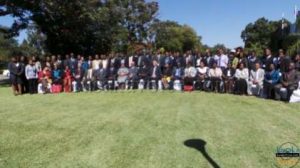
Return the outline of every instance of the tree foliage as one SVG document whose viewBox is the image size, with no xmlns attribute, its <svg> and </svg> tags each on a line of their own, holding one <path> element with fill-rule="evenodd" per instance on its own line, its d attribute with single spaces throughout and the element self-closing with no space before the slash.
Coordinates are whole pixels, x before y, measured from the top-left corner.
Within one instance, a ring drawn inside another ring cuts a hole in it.
<svg viewBox="0 0 300 168">
<path fill-rule="evenodd" d="M 46 35 L 45 45 L 50 53 L 64 53 L 73 52 L 85 54 L 102 53 L 106 53 L 114 50 L 118 50 L 126 51 L 129 45 L 139 42 L 143 42 L 147 40 L 148 35 L 148 31 L 154 21 L 155 21 L 158 9 L 158 2 L 147 2 L 143 0 L 82 0 L 7 0 L 0 3 L 0 16 L 10 15 L 14 16 L 15 22 L 9 30 L 0 29 L 8 35 L 13 36 L 17 35 L 20 30 L 27 28 L 30 24 L 35 23 L 41 32 Z"/>
<path fill-rule="evenodd" d="M 201 45 L 201 37 L 197 36 L 197 33 L 190 27 L 186 25 L 181 25 L 176 22 L 170 21 L 162 21 L 154 24 L 153 24 L 152 28 L 154 36 L 154 41 L 156 48 L 163 48 L 170 51 L 178 51 L 183 52 L 195 49 L 199 49 Z"/>
</svg>

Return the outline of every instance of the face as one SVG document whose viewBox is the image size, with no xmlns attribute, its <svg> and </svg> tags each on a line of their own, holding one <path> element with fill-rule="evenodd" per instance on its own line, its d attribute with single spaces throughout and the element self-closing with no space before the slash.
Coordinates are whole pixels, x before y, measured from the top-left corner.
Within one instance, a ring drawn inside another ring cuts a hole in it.
<svg viewBox="0 0 300 168">
<path fill-rule="evenodd" d="M 158 65 L 157 61 L 153 61 L 153 66 L 157 66 Z"/>
<path fill-rule="evenodd" d="M 204 63 L 205 62 L 200 62 L 200 67 L 204 68 L 203 67 L 205 66 Z"/>
<path fill-rule="evenodd" d="M 217 67 L 217 63 L 214 63 L 213 66 L 213 68 L 216 68 Z"/>
<path fill-rule="evenodd" d="M 294 67 L 294 63 L 290 63 L 289 68 L 289 70 L 293 70 L 295 66 Z"/>
<path fill-rule="evenodd" d="M 260 64 L 258 63 L 256 63 L 255 66 L 256 70 L 260 68 Z"/>
<path fill-rule="evenodd" d="M 241 68 L 239 69 L 244 69 L 244 64 L 242 62 L 239 67 Z"/>
<path fill-rule="evenodd" d="M 270 70 L 274 70 L 275 69 L 274 64 L 270 64 Z"/>
<path fill-rule="evenodd" d="M 270 49 L 266 49 L 265 52 L 267 56 L 271 55 L 271 53 Z"/>
</svg>

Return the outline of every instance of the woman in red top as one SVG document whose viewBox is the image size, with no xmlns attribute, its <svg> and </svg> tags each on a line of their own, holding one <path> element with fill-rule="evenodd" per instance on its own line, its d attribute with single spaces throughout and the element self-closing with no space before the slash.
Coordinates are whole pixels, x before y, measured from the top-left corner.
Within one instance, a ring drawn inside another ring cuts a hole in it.
<svg viewBox="0 0 300 168">
<path fill-rule="evenodd" d="M 72 80 L 72 76 L 70 68 L 67 66 L 66 67 L 64 73 L 64 92 L 71 92 Z"/>
</svg>

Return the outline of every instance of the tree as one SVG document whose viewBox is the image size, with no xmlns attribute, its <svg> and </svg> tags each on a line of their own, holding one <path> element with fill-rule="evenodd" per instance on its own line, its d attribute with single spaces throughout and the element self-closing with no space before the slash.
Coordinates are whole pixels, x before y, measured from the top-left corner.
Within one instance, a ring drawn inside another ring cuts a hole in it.
<svg viewBox="0 0 300 168">
<path fill-rule="evenodd" d="M 245 29 L 245 30 L 242 31 L 241 36 L 245 43 L 245 48 L 248 50 L 253 50 L 257 52 L 258 53 L 262 54 L 262 50 L 265 48 L 270 48 L 272 51 L 277 52 L 279 48 L 280 49 L 288 49 L 289 46 L 294 44 L 298 37 L 296 38 L 292 37 L 289 33 L 290 31 L 290 27 L 291 23 L 289 21 L 285 20 L 284 21 L 284 27 L 282 27 L 282 20 L 278 21 L 270 21 L 264 18 L 259 19 L 253 23 L 248 24 Z"/>
<path fill-rule="evenodd" d="M 10 56 L 11 56 L 15 53 L 18 52 L 18 45 L 16 40 L 12 38 L 5 38 L 5 34 L 0 32 L 0 61 L 3 60 L 8 60 Z M 5 29 L 5 27 L 2 27 L 2 29 Z"/>
<path fill-rule="evenodd" d="M 16 21 L 9 30 L 0 29 L 10 36 L 17 35 L 20 30 L 28 27 L 32 22 L 36 24 L 41 32 L 46 35 L 45 45 L 50 52 L 55 54 L 73 52 L 84 54 L 105 53 L 115 50 L 126 50 L 129 45 L 138 42 L 143 42 L 147 39 L 149 27 L 155 19 L 158 10 L 158 6 L 157 2 L 147 2 L 144 0 L 105 0 L 101 1 L 97 0 L 37 0 L 8 0 L 4 2 L 0 2 L 0 16 L 11 15 L 15 17 Z"/>
<path fill-rule="evenodd" d="M 189 50 L 198 49 L 201 44 L 200 39 L 201 41 L 201 37 L 197 36 L 197 33 L 190 27 L 186 25 L 180 25 L 176 22 L 170 21 L 160 21 L 152 25 L 152 27 L 154 36 L 154 41 L 156 48 L 163 48 L 169 51 L 177 51 L 184 52 Z"/>
</svg>

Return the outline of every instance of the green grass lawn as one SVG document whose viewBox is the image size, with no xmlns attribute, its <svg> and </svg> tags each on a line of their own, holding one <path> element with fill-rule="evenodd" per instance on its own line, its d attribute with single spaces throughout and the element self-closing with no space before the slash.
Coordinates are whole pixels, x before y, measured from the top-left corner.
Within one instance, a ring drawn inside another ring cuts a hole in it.
<svg viewBox="0 0 300 168">
<path fill-rule="evenodd" d="M 35 95 L 13 96 L 10 89 L 6 87 L 0 87 L 0 167 L 54 167 L 67 167 L 134 168 L 201 168 L 211 167 L 208 157 L 220 167 L 231 168 L 237 167 L 258 168 L 264 168 L 273 167 L 276 148 L 286 142 L 292 142 L 300 146 L 300 104 L 290 104 L 247 97 L 194 92 L 190 93 L 162 92 L 155 93 L 150 91 L 142 92 L 118 92 L 48 95 Z M 207 155 L 195 148 L 206 150 Z M 198 147 L 206 143 L 205 147 Z M 200 139 L 195 142 L 191 139 Z"/>
</svg>

